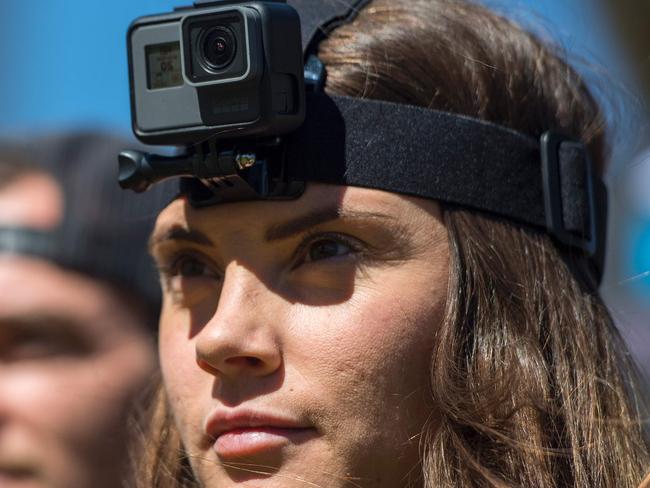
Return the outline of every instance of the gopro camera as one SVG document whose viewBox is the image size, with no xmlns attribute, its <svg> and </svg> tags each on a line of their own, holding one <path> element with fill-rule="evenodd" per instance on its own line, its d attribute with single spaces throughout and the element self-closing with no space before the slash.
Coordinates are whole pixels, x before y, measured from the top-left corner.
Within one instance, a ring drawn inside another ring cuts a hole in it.
<svg viewBox="0 0 650 488">
<path fill-rule="evenodd" d="M 228 140 L 249 137 L 279 136 L 294 131 L 303 123 L 305 115 L 304 68 L 299 17 L 296 11 L 283 0 L 249 1 L 225 0 L 195 3 L 193 7 L 179 9 L 169 14 L 142 17 L 132 22 L 127 35 L 133 134 L 145 144 L 192 145 L 207 139 Z"/>
</svg>

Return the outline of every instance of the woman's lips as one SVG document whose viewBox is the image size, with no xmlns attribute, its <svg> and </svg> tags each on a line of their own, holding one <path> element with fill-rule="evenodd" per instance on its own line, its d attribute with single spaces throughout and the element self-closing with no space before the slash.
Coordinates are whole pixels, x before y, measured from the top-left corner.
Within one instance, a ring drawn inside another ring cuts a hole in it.
<svg viewBox="0 0 650 488">
<path fill-rule="evenodd" d="M 247 411 L 227 411 L 219 410 L 212 413 L 207 419 L 205 431 L 210 439 L 214 449 L 220 458 L 236 458 L 252 456 L 267 451 L 278 449 L 290 444 L 297 444 L 307 440 L 316 434 L 315 428 L 303 422 L 293 419 L 259 412 Z"/>
<path fill-rule="evenodd" d="M 261 427 L 238 428 L 226 431 L 217 437 L 214 445 L 214 449 L 220 458 L 236 458 L 252 456 L 263 452 L 281 448 L 292 443 L 298 443 L 306 439 L 313 433 L 313 429 L 305 428 L 287 428 Z"/>
</svg>

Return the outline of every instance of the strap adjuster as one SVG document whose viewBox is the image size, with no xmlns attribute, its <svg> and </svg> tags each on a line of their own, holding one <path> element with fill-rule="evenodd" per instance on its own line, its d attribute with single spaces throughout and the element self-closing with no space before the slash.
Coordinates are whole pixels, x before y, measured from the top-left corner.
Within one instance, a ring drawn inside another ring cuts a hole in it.
<svg viewBox="0 0 650 488">
<path fill-rule="evenodd" d="M 566 246 L 579 249 L 596 260 L 597 265 L 602 272 L 602 258 L 604 254 L 604 217 L 606 206 L 606 196 L 603 183 L 596 177 L 586 147 L 581 143 L 555 132 L 549 131 L 542 134 L 540 144 L 542 171 L 542 179 L 547 230 L 553 237 Z M 563 144 L 567 144 L 576 157 L 563 158 Z M 571 220 L 571 226 L 566 220 Z"/>
</svg>

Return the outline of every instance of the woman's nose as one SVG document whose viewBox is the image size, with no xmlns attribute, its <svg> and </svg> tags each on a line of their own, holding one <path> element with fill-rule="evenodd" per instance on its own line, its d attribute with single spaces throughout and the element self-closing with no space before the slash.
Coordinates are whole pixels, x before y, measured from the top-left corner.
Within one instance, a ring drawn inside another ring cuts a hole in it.
<svg viewBox="0 0 650 488">
<path fill-rule="evenodd" d="M 239 376 L 267 376 L 279 369 L 283 360 L 277 331 L 277 305 L 281 299 L 271 291 L 259 277 L 239 264 L 232 263 L 226 270 L 218 306 L 214 315 L 199 333 L 196 344 L 196 359 L 199 366 L 212 374 L 232 378 Z"/>
</svg>

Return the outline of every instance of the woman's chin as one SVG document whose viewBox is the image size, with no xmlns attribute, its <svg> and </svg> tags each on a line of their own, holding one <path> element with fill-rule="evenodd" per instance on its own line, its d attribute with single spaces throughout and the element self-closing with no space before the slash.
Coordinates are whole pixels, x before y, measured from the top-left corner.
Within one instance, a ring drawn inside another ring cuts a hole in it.
<svg viewBox="0 0 650 488">
<path fill-rule="evenodd" d="M 198 466 L 194 463 L 194 471 L 198 473 L 204 488 L 225 488 L 242 486 L 260 488 L 303 488 L 307 486 L 325 486 L 334 488 L 348 486 L 351 480 L 343 467 L 334 465 L 334 461 L 328 457 L 327 452 L 310 431 L 301 434 L 302 438 L 300 443 L 289 441 L 269 438 L 250 444 L 239 438 L 234 444 L 238 448 L 229 450 L 227 455 L 218 454 L 221 447 L 217 441 L 210 452 L 201 457 L 202 461 Z M 226 440 L 229 444 L 233 439 L 226 439 Z"/>
</svg>

